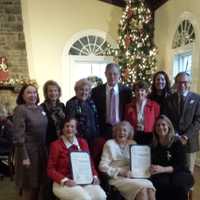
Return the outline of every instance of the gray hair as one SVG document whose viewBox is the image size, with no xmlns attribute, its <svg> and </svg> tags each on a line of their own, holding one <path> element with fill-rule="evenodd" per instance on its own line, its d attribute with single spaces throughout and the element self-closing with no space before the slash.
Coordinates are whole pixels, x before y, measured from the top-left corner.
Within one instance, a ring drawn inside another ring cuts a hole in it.
<svg viewBox="0 0 200 200">
<path fill-rule="evenodd" d="M 92 82 L 85 78 L 79 80 L 75 83 L 74 90 L 76 91 L 83 86 L 86 86 L 84 85 L 88 86 L 91 91 L 92 86 Z"/>
<path fill-rule="evenodd" d="M 181 76 L 187 76 L 189 80 L 189 82 L 191 82 L 191 78 L 190 74 L 184 71 L 185 72 L 180 72 L 176 75 L 174 79 L 176 84 L 178 78 Z"/>
<path fill-rule="evenodd" d="M 114 63 L 110 63 L 106 65 L 105 72 L 109 71 L 110 69 L 114 68 L 118 69 L 119 73 L 120 72 L 120 68 L 118 64 Z"/>
<path fill-rule="evenodd" d="M 128 139 L 133 139 L 134 131 L 134 130 L 131 124 L 127 121 L 120 121 L 122 122 L 118 122 L 118 123 L 114 125 L 113 129 L 112 133 L 113 131 L 113 138 L 116 138 L 116 133 L 119 128 L 123 127 L 127 127 L 128 128 L 129 136 L 128 134 Z"/>
</svg>

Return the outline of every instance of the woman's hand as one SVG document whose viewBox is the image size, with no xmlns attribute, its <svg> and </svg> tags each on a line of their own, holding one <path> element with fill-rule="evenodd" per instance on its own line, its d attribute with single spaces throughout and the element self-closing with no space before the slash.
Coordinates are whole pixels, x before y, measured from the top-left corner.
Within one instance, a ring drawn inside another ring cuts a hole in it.
<svg viewBox="0 0 200 200">
<path fill-rule="evenodd" d="M 93 180 L 92 184 L 97 185 L 101 184 L 100 183 L 100 182 L 97 176 L 93 176 Z"/>
<path fill-rule="evenodd" d="M 72 187 L 76 185 L 75 181 L 70 179 L 69 179 L 65 181 L 64 184 L 65 186 Z"/>
<path fill-rule="evenodd" d="M 175 169 L 171 166 L 166 166 L 166 167 L 158 165 L 151 165 L 150 170 L 150 172 L 152 175 L 162 173 L 172 173 L 174 170 Z"/>
<path fill-rule="evenodd" d="M 132 175 L 131 171 L 130 171 L 126 169 L 121 169 L 119 173 L 119 175 L 125 177 L 130 178 Z"/>
<path fill-rule="evenodd" d="M 162 173 L 164 172 L 164 167 L 163 167 L 159 165 L 151 165 L 150 170 L 150 172 L 152 175 Z"/>
<path fill-rule="evenodd" d="M 31 164 L 30 159 L 26 159 L 22 160 L 22 165 L 28 168 Z"/>
</svg>

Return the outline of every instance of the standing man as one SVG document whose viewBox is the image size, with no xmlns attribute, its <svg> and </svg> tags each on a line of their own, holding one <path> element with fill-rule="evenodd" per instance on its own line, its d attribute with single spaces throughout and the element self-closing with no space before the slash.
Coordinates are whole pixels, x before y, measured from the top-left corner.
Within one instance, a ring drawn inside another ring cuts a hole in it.
<svg viewBox="0 0 200 200">
<path fill-rule="evenodd" d="M 199 151 L 199 137 L 198 139 L 200 128 L 200 97 L 199 95 L 189 91 L 190 87 L 190 83 L 191 83 L 189 74 L 185 72 L 181 72 L 176 75 L 175 80 L 176 92 L 167 98 L 166 102 L 165 113 L 171 120 L 174 126 L 176 132 L 180 139 L 182 143 L 182 144 L 186 145 L 187 153 L 187 160 L 188 166 L 191 172 L 193 172 L 195 163 L 196 156 L 196 152 Z"/>
<path fill-rule="evenodd" d="M 120 72 L 119 67 L 116 63 L 111 63 L 106 66 L 105 74 L 107 81 L 105 84 L 98 86 L 92 90 L 92 97 L 95 103 L 99 117 L 100 129 L 100 134 L 106 139 L 108 139 L 112 137 L 112 126 L 123 119 L 124 119 L 124 117 L 125 105 L 131 101 L 132 93 L 131 94 L 131 89 L 125 86 L 118 83 L 120 78 Z"/>
</svg>

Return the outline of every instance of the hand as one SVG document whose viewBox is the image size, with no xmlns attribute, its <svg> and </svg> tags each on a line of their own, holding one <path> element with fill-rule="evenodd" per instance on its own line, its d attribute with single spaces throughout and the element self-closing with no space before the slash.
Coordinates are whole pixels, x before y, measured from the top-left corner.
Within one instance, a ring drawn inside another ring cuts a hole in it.
<svg viewBox="0 0 200 200">
<path fill-rule="evenodd" d="M 69 179 L 65 181 L 64 184 L 65 185 L 69 187 L 72 187 L 76 185 L 75 181 L 70 179 Z"/>
<path fill-rule="evenodd" d="M 119 173 L 119 175 L 125 177 L 129 178 L 133 176 L 132 175 L 131 171 L 130 171 L 126 169 L 121 169 Z"/>
<path fill-rule="evenodd" d="M 151 165 L 150 170 L 150 172 L 152 175 L 162 173 L 164 172 L 164 167 L 163 167 L 159 165 Z"/>
<path fill-rule="evenodd" d="M 22 160 L 22 165 L 28 168 L 31 164 L 30 159 L 26 159 Z"/>
<path fill-rule="evenodd" d="M 94 175 L 92 184 L 97 185 L 101 184 L 100 183 L 100 182 L 97 176 L 95 176 Z"/>
<path fill-rule="evenodd" d="M 183 145 L 186 145 L 188 141 L 188 140 L 187 136 L 182 135 L 181 137 L 180 135 L 180 140 Z"/>
</svg>

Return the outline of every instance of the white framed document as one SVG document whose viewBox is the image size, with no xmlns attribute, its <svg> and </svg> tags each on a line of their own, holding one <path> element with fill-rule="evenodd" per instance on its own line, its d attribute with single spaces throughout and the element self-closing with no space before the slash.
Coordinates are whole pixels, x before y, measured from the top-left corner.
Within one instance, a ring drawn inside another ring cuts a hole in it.
<svg viewBox="0 0 200 200">
<path fill-rule="evenodd" d="M 86 152 L 71 152 L 70 154 L 71 166 L 73 179 L 76 183 L 80 185 L 91 184 L 93 180 L 92 170 L 91 168 L 91 164 L 90 155 Z"/>
<path fill-rule="evenodd" d="M 130 146 L 130 166 L 133 178 L 146 178 L 150 177 L 150 173 L 149 171 L 151 163 L 151 151 L 149 146 L 145 145 L 135 145 L 135 144 Z"/>
</svg>

